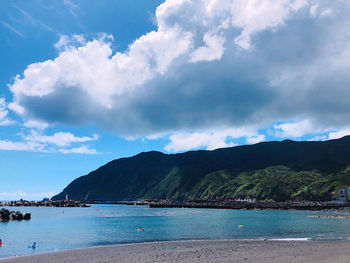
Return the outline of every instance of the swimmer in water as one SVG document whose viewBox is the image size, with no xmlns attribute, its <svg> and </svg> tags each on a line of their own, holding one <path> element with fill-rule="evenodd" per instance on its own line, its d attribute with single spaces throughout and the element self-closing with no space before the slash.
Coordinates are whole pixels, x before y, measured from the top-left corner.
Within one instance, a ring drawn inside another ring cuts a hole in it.
<svg viewBox="0 0 350 263">
<path fill-rule="evenodd" d="M 2 245 L 2 240 L 0 238 L 0 248 Z"/>
<path fill-rule="evenodd" d="M 138 230 L 140 232 L 144 231 L 144 229 L 140 227 L 136 230 Z"/>
<path fill-rule="evenodd" d="M 34 241 L 32 245 L 30 246 L 27 247 L 29 248 L 36 249 L 38 247 L 37 242 Z"/>
</svg>

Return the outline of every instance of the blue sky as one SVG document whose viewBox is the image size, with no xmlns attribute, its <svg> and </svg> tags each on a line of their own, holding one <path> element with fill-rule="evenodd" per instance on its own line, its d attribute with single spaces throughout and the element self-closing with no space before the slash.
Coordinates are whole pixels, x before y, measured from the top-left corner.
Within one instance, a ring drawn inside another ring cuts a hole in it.
<svg viewBox="0 0 350 263">
<path fill-rule="evenodd" d="M 339 138 L 350 133 L 349 117 L 350 109 L 349 100 L 350 38 L 348 34 L 350 4 L 345 1 L 290 0 L 272 1 L 236 0 L 228 1 L 170 0 L 96 1 L 88 0 L 24 1 L 2 0 L 0 4 L 0 164 L 0 200 L 21 198 L 38 199 L 60 192 L 70 181 L 95 169 L 113 159 L 133 155 L 143 151 L 157 150 L 169 153 L 180 152 L 193 149 L 211 149 L 272 140 L 323 140 Z"/>
</svg>

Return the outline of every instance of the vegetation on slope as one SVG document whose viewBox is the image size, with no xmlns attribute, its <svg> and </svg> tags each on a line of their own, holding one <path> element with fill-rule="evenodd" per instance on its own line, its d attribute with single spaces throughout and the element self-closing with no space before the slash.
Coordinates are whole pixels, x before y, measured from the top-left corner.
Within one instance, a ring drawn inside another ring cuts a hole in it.
<svg viewBox="0 0 350 263">
<path fill-rule="evenodd" d="M 252 198 L 260 200 L 264 200 L 271 199 L 277 201 L 293 200 L 297 199 L 302 200 L 329 200 L 331 197 L 330 193 L 338 188 L 344 187 L 350 185 L 350 169 L 346 169 L 336 174 L 326 174 L 316 171 L 302 171 L 296 172 L 284 166 L 275 166 L 250 172 L 244 172 L 235 177 L 224 171 L 215 172 L 206 176 L 198 184 L 189 195 L 188 198 L 201 199 L 237 199 Z"/>
</svg>

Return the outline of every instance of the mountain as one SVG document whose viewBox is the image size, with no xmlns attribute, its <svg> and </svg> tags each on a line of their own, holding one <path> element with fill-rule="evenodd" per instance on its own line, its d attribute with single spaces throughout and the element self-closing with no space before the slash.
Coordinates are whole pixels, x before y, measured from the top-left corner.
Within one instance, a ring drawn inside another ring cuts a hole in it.
<svg viewBox="0 0 350 263">
<path fill-rule="evenodd" d="M 350 185 L 350 135 L 340 139 L 324 141 L 296 141 L 286 140 L 279 142 L 275 141 L 235 147 L 218 149 L 211 151 L 199 150 L 176 154 L 166 154 L 154 151 L 142 153 L 132 157 L 114 160 L 84 176 L 79 177 L 72 182 L 59 194 L 53 197 L 52 200 L 65 199 L 67 193 L 72 200 L 111 200 L 116 201 L 146 199 L 176 199 L 181 200 L 185 198 L 207 199 L 220 198 L 226 199 L 233 198 L 256 198 L 261 200 L 272 199 L 278 201 L 299 199 L 310 200 L 326 200 L 330 198 L 330 193 L 340 187 Z"/>
</svg>

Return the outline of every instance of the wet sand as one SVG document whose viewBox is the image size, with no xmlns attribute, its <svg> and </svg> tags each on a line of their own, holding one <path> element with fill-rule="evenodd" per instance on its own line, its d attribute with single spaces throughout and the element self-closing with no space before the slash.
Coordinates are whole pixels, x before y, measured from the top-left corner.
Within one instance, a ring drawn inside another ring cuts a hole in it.
<svg viewBox="0 0 350 263">
<path fill-rule="evenodd" d="M 64 262 L 68 263 L 75 262 L 90 263 L 94 262 L 101 263 L 112 263 L 116 262 L 120 263 L 171 262 L 202 263 L 218 262 L 223 263 L 234 262 L 285 263 L 304 263 L 308 262 L 313 263 L 331 263 L 335 262 L 340 263 L 350 263 L 350 242 L 339 241 L 327 242 L 273 241 L 176 241 L 172 242 L 159 242 L 110 246 L 86 248 L 20 257 L 0 260 L 0 263 L 59 263 Z"/>
</svg>

